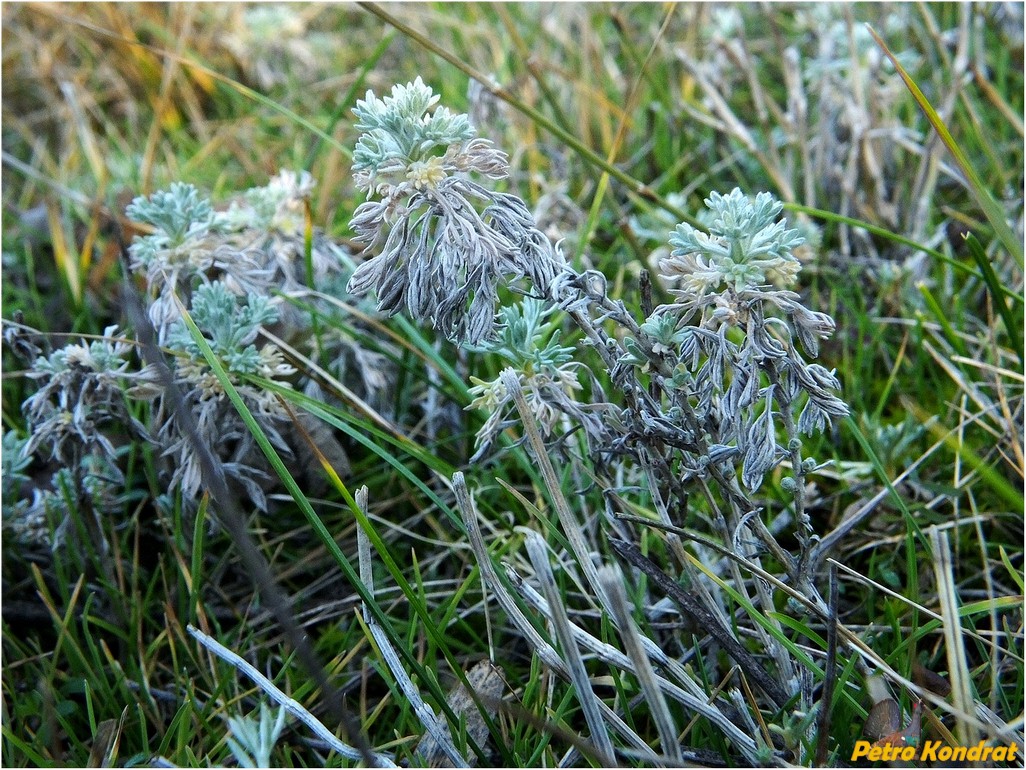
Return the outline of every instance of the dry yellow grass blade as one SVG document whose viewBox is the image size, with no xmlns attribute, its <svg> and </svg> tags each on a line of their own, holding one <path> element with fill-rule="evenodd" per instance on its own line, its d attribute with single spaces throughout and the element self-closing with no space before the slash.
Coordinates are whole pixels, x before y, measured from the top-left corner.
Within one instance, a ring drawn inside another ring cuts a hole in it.
<svg viewBox="0 0 1026 770">
<path fill-rule="evenodd" d="M 56 203 L 48 200 L 46 207 L 52 249 L 57 266 L 66 281 L 73 299 L 76 304 L 80 303 L 82 298 L 82 283 L 78 257 L 74 253 L 66 235 L 59 209 Z"/>
</svg>

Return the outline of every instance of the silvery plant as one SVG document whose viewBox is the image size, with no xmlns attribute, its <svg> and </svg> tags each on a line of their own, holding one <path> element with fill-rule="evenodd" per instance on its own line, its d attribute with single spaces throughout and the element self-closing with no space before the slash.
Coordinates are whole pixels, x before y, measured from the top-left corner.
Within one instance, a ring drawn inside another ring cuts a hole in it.
<svg viewBox="0 0 1026 770">
<path fill-rule="evenodd" d="M 350 224 L 371 257 L 358 267 L 348 285 L 354 295 L 376 290 L 378 309 L 390 315 L 401 311 L 428 323 L 454 342 L 477 344 L 490 337 L 493 330 L 499 287 L 508 281 L 527 277 L 535 286 L 546 286 L 562 268 L 563 258 L 536 226 L 527 205 L 515 196 L 491 190 L 475 178 L 500 179 L 508 174 L 507 156 L 477 136 L 466 115 L 453 114 L 444 106 L 428 112 L 440 99 L 418 78 L 415 82 L 393 88 L 391 95 L 379 100 L 372 92 L 356 104 L 357 127 L 363 130 L 354 153 L 353 168 L 356 184 L 369 195 L 367 201 L 358 207 Z"/>
<path fill-rule="evenodd" d="M 44 352 L 40 336 L 14 324 L 5 331 L 5 341 L 29 366 L 27 376 L 38 388 L 22 405 L 29 437 L 5 434 L 4 527 L 20 540 L 42 544 L 48 540 L 48 520 L 64 532 L 70 508 L 103 512 L 117 509 L 125 454 L 134 441 L 157 446 L 166 473 L 166 502 L 178 493 L 188 509 L 194 507 L 202 491 L 200 461 L 175 412 L 180 406 L 189 409 L 202 440 L 216 452 L 225 476 L 258 509 L 267 509 L 266 489 L 273 482 L 261 453 L 183 318 L 187 312 L 238 393 L 278 451 L 289 457 L 296 447 L 291 418 L 266 383 L 290 390 L 299 381 L 298 372 L 268 333 L 309 339 L 309 317 L 288 299 L 316 303 L 315 285 L 330 286 L 353 269 L 347 251 L 309 226 L 307 203 L 315 182 L 309 173 L 284 170 L 262 187 L 251 188 L 220 211 L 192 185 L 179 182 L 151 195 L 137 198 L 127 207 L 127 216 L 148 230 L 128 246 L 129 268 L 144 280 L 148 320 L 169 357 L 171 374 L 184 402 L 176 405 L 152 365 L 141 366 L 135 336 L 109 326 L 102 336 Z M 386 389 L 391 374 L 385 357 L 340 334 L 318 338 L 322 353 L 337 376 L 351 381 L 362 396 Z M 33 461 L 61 466 L 49 485 L 30 487 L 23 470 Z"/>
<path fill-rule="evenodd" d="M 407 313 L 459 343 L 495 352 L 516 369 L 536 416 L 548 434 L 561 425 L 558 414 L 583 427 L 590 442 L 611 452 L 634 454 L 642 463 L 680 461 L 683 479 L 715 477 L 743 516 L 754 509 L 748 497 L 783 460 L 791 460 L 792 476 L 783 483 L 800 499 L 804 476 L 814 466 L 800 456 L 801 436 L 820 431 L 847 413 L 834 373 L 811 361 L 835 326 L 829 316 L 806 308 L 792 290 L 802 265 L 792 252 L 804 239 L 781 218 L 782 205 L 767 192 L 751 197 L 738 190 L 708 197 L 708 233 L 682 223 L 669 235 L 670 254 L 659 263 L 677 301 L 640 318 L 607 295 L 604 276 L 596 271 L 577 272 L 566 264 L 558 248 L 538 230 L 526 204 L 514 195 L 489 191 L 477 178 L 498 179 L 507 174 L 506 156 L 477 136 L 467 117 L 435 105 L 439 99 L 419 78 L 380 100 L 371 92 L 355 109 L 363 132 L 354 154 L 354 176 L 370 198 L 357 209 L 351 225 L 366 246 L 365 258 L 348 285 L 355 294 L 376 290 L 381 311 Z M 591 382 L 592 404 L 577 403 L 584 369 L 544 315 L 562 310 L 599 354 L 622 403 L 617 406 Z M 473 405 L 491 412 L 479 436 L 479 445 L 492 445 L 510 399 L 499 378 L 492 382 L 475 381 Z M 525 278 L 536 298 L 498 309 L 498 287 Z"/>
<path fill-rule="evenodd" d="M 684 222 L 670 232 L 657 264 L 674 301 L 638 309 L 610 296 L 601 271 L 573 269 L 522 198 L 494 187 L 509 174 L 508 157 L 479 135 L 466 115 L 453 113 L 420 78 L 380 98 L 369 92 L 355 110 L 361 134 L 353 156 L 354 181 L 366 197 L 350 224 L 364 250 L 358 261 L 310 225 L 311 175 L 286 171 L 220 211 L 192 185 L 182 183 L 132 202 L 126 213 L 148 229 L 129 246 L 128 266 L 146 285 L 148 321 L 169 358 L 178 401 L 155 370 L 139 364 L 134 340 L 111 328 L 100 338 L 44 353 L 28 331 L 12 325 L 4 338 L 28 363 L 38 389 L 23 405 L 31 436 L 4 435 L 4 527 L 24 540 L 37 539 L 66 503 L 96 515 L 118 508 L 125 446 L 138 439 L 159 446 L 169 490 L 194 506 L 203 488 L 201 462 L 175 410 L 185 408 L 202 441 L 214 450 L 225 475 L 259 509 L 267 509 L 271 477 L 251 433 L 226 395 L 226 377 L 277 450 L 287 457 L 295 451 L 294 418 L 275 393 L 296 388 L 318 397 L 319 386 L 300 372 L 288 337 L 314 338 L 307 347 L 318 361 L 334 359 L 335 375 L 358 368 L 364 395 L 389 391 L 387 355 L 361 350 L 353 338 L 310 335 L 303 303 L 348 304 L 367 295 L 384 316 L 404 313 L 468 353 L 502 362 L 495 379 L 470 377 L 470 410 L 485 413 L 472 462 L 500 456 L 520 432 L 532 449 L 573 557 L 559 560 L 622 632 L 629 655 L 571 625 L 552 583 L 544 544 L 533 533 L 527 542 L 541 594 L 510 565 L 500 580 L 486 550 L 462 473 L 453 478 L 453 490 L 484 579 L 515 625 L 556 672 L 574 680 L 602 756 L 612 758 L 593 728 L 604 719 L 641 753 L 651 749 L 598 700 L 584 697 L 588 683 L 575 644 L 585 644 L 608 663 L 647 677 L 652 704 L 667 696 L 715 723 L 754 765 L 775 757 L 761 731 L 736 726 L 752 719 L 737 691 L 718 701 L 652 639 L 639 637 L 619 574 L 588 546 L 576 517 L 584 516 L 635 569 L 658 569 L 629 541 L 636 532 L 622 515 L 650 505 L 700 604 L 681 609 L 687 621 L 706 627 L 776 708 L 800 691 L 800 712 L 811 709 L 809 679 L 764 624 L 751 627 L 777 669 L 774 681 L 734 637 L 732 611 L 721 591 L 688 565 L 679 536 L 682 523 L 709 536 L 702 552 L 772 627 L 778 610 L 767 584 L 741 576 L 740 563 L 757 575 L 764 557 L 812 607 L 823 607 L 815 583 L 814 534 L 806 507 L 808 480 L 819 464 L 803 453 L 803 440 L 849 414 L 833 372 L 814 361 L 835 326 L 830 316 L 807 308 L 796 291 L 803 235 L 784 220 L 781 204 L 768 193 L 709 193 L 700 229 Z M 549 456 L 566 458 L 573 483 L 599 485 L 608 506 L 598 517 L 573 509 L 561 489 Z M 23 501 L 30 457 L 63 466 L 48 488 Z M 769 521 L 765 502 L 771 484 L 789 498 L 785 514 Z M 551 620 L 560 638 L 561 656 L 536 630 Z M 664 744 L 680 732 L 666 713 L 659 733 Z M 782 520 L 794 536 L 795 552 L 778 543 Z M 543 623 L 526 619 L 524 601 L 545 618 Z M 677 764 L 688 757 L 664 745 Z M 522 593 L 519 603 L 508 596 L 511 584 Z M 345 303 L 316 289 L 345 294 Z"/>
<path fill-rule="evenodd" d="M 476 135 L 468 118 L 434 106 L 439 99 L 418 79 L 380 100 L 370 92 L 356 110 L 363 132 L 355 152 L 354 175 L 369 199 L 358 208 L 351 225 L 367 248 L 348 288 L 357 295 L 375 290 L 380 310 L 405 313 L 468 349 L 495 355 L 507 366 L 495 380 L 473 379 L 471 408 L 485 411 L 475 459 L 503 450 L 499 439 L 520 420 L 544 473 L 548 455 L 577 447 L 576 478 L 590 477 L 603 488 L 615 514 L 605 518 L 611 543 L 630 534 L 616 515 L 642 489 L 668 532 L 679 522 L 711 533 L 734 557 L 724 566 L 736 587 L 768 615 L 776 612 L 772 594 L 761 582 L 744 580 L 737 563 L 757 569 L 768 555 L 812 607 L 824 608 L 813 579 L 815 537 L 806 508 L 807 478 L 819 465 L 803 453 L 803 437 L 822 431 L 848 414 L 835 374 L 813 360 L 835 327 L 830 316 L 807 308 L 793 289 L 802 267 L 794 252 L 805 238 L 782 217 L 782 204 L 768 193 L 711 193 L 706 201 L 705 230 L 681 223 L 670 234 L 658 268 L 675 301 L 640 312 L 609 296 L 605 276 L 597 270 L 576 271 L 536 225 L 527 205 L 513 194 L 494 192 L 485 185 L 506 175 L 506 157 Z M 752 627 L 776 666 L 779 683 L 763 689 L 777 706 L 800 690 L 800 712 L 812 707 L 808 676 L 764 627 Z M 577 564 L 601 605 L 611 595 L 595 571 L 596 554 L 580 538 L 575 517 L 553 474 L 546 482 Z M 771 482 L 791 498 L 787 513 L 768 523 L 762 496 Z M 729 610 L 714 585 L 699 590 L 712 617 L 730 629 Z M 478 560 L 490 558 L 476 539 L 473 506 L 464 498 L 461 506 Z M 793 553 L 779 544 L 780 521 L 789 522 L 799 548 Z M 740 651 L 736 660 L 755 680 L 772 681 Z M 774 749 L 742 744 L 751 761 L 767 761 Z M 482 572 L 497 595 L 507 585 L 482 563 Z M 529 639 L 537 639 L 514 606 L 503 604 Z M 520 302 L 499 302 L 503 285 L 526 296 Z M 566 343 L 569 329 L 582 340 L 577 347 Z M 678 563 L 689 570 L 677 539 Z M 584 364 L 597 358 L 603 371 Z M 506 569 L 516 586 L 525 584 Z M 691 569 L 696 586 L 705 582 Z"/>
<path fill-rule="evenodd" d="M 303 442 L 293 431 L 292 418 L 266 383 L 285 389 L 317 390 L 316 384 L 300 376 L 277 340 L 309 341 L 305 348 L 325 361 L 336 376 L 351 383 L 361 396 L 372 396 L 386 388 L 391 375 L 384 355 L 364 348 L 340 331 L 311 336 L 309 315 L 298 302 L 326 310 L 314 288 L 334 286 L 353 267 L 347 251 L 310 225 L 309 204 L 315 181 L 309 173 L 283 170 L 263 186 L 246 191 L 220 212 L 191 185 L 173 184 L 169 190 L 133 201 L 126 211 L 131 218 L 152 225 L 154 233 L 136 238 L 130 248 L 133 268 L 144 276 L 150 292 L 149 318 L 161 342 L 174 353 L 174 377 L 201 437 L 218 452 L 225 474 L 260 510 L 267 508 L 265 489 L 274 482 L 252 435 L 235 410 L 183 318 L 185 307 L 235 388 L 277 451 L 289 458 Z M 201 489 L 200 460 L 174 414 L 174 406 L 162 392 L 152 413 L 163 454 L 174 459 L 169 488 L 182 491 L 184 500 L 195 500 Z"/>
<path fill-rule="evenodd" d="M 3 452 L 3 520 L 5 532 L 21 543 L 34 545 L 61 544 L 70 530 L 69 510 L 82 510 L 84 526 L 97 547 L 104 548 L 96 522 L 99 514 L 115 509 L 121 501 L 125 482 L 119 468 L 125 441 L 152 439 L 149 430 L 133 413 L 132 400 L 152 400 L 159 392 L 152 368 L 135 368 L 131 359 L 132 345 L 113 325 L 106 329 L 102 338 L 72 343 L 44 354 L 33 335 L 14 325 L 5 332 L 5 341 L 31 364 L 26 377 L 38 383 L 38 389 L 21 405 L 28 425 L 28 437 L 23 439 L 11 430 L 5 434 Z M 31 485 L 25 471 L 35 458 L 56 468 L 48 485 Z M 50 522 L 55 526 L 54 539 L 50 540 Z M 31 487 L 31 499 L 24 493 Z"/>
</svg>

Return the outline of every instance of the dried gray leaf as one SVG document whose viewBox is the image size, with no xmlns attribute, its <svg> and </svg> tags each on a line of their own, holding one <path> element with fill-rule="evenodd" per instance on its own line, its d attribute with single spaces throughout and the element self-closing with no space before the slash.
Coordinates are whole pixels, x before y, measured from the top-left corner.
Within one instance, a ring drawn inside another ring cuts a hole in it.
<svg viewBox="0 0 1026 770">
<path fill-rule="evenodd" d="M 495 710 L 494 704 L 502 698 L 506 690 L 505 675 L 500 667 L 488 660 L 482 660 L 465 672 L 471 691 L 460 681 L 448 694 L 446 701 L 455 716 L 464 723 L 468 742 L 476 743 L 480 747 L 485 748 L 489 735 L 489 729 L 478 707 L 478 702 L 494 714 Z M 432 736 L 428 734 L 418 744 L 417 752 L 429 767 L 450 767 L 454 766 Z M 467 751 L 467 758 L 470 766 L 476 764 L 477 757 L 473 751 Z M 444 731 L 449 732 L 448 726 Z"/>
</svg>

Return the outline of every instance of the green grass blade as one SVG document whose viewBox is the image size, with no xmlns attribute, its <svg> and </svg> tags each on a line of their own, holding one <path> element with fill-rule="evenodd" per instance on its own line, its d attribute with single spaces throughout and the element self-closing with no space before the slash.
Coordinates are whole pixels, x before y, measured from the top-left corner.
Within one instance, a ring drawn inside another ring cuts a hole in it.
<svg viewBox="0 0 1026 770">
<path fill-rule="evenodd" d="M 844 419 L 846 425 L 856 439 L 875 471 L 877 476 L 887 489 L 891 499 L 902 514 L 909 529 L 914 531 L 927 555 L 929 555 L 929 545 L 923 533 L 916 522 L 904 499 L 894 486 L 883 464 L 865 433 L 860 429 L 853 417 L 849 416 Z"/>
<path fill-rule="evenodd" d="M 724 579 L 690 553 L 686 552 L 687 557 L 693 566 L 702 572 L 722 590 L 729 595 L 732 600 L 739 604 L 754 621 L 786 648 L 796 662 L 804 666 L 814 673 L 820 680 L 824 674 L 823 670 L 815 663 L 809 654 L 784 634 L 771 619 L 754 606 L 750 601 Z"/>
<path fill-rule="evenodd" d="M 964 463 L 978 474 L 995 493 L 1014 511 L 1023 511 L 1026 506 L 1026 498 L 1023 494 L 1021 485 L 1013 485 L 995 466 L 1003 461 L 1001 457 L 993 461 L 986 460 L 964 443 L 956 432 L 948 430 L 937 424 L 930 424 L 929 429 L 936 437 L 942 439 L 951 451 L 957 454 Z"/>
<path fill-rule="evenodd" d="M 933 316 L 934 320 L 940 327 L 946 340 L 959 355 L 966 356 L 967 352 L 964 340 L 959 336 L 949 320 L 949 312 L 944 309 L 925 283 L 919 283 L 917 287 L 927 308 Z"/>
<path fill-rule="evenodd" d="M 189 622 L 196 624 L 199 620 L 199 607 L 201 592 L 196 588 L 201 582 L 203 571 L 207 522 L 207 510 L 209 503 L 209 497 L 205 495 L 200 502 L 195 518 L 193 530 L 190 573 Z"/>
<path fill-rule="evenodd" d="M 1012 564 L 1008 554 L 1005 548 L 1002 545 L 999 550 L 1002 562 L 1009 574 L 1018 587 L 1020 592 L 1024 591 L 1024 579 L 1022 570 L 1017 570 Z"/>
<path fill-rule="evenodd" d="M 49 767 L 58 765 L 55 761 L 46 759 L 40 754 L 28 743 L 23 740 L 6 725 L 2 726 L 2 733 L 5 743 L 17 748 L 22 754 L 19 760 L 29 759 L 36 767 Z M 16 766 L 13 762 L 10 766 Z"/>
<path fill-rule="evenodd" d="M 384 36 L 368 57 L 358 71 L 352 84 L 337 104 L 326 125 L 324 131 L 326 135 L 331 136 L 344 114 L 354 102 L 358 91 L 363 85 L 370 70 L 374 67 L 391 44 L 395 37 L 395 33 L 389 33 Z M 323 138 L 319 133 L 306 159 L 305 168 L 311 170 L 323 144 Z"/>
<path fill-rule="evenodd" d="M 1004 323 L 1006 331 L 1011 341 L 1011 346 L 1018 356 L 1020 365 L 1024 364 L 1023 340 L 1021 331 L 1022 321 L 1013 319 L 1011 312 L 1003 298 L 1003 286 L 996 274 L 991 263 L 978 239 L 971 233 L 965 237 L 966 243 L 973 258 L 979 267 L 997 310 Z"/>
</svg>

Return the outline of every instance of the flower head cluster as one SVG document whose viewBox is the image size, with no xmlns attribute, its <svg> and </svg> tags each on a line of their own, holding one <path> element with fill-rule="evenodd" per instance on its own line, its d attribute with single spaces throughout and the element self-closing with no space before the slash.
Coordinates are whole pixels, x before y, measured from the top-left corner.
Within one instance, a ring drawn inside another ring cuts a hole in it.
<svg viewBox="0 0 1026 770">
<path fill-rule="evenodd" d="M 239 250 L 231 247 L 224 239 L 224 217 L 215 214 L 209 200 L 201 196 L 194 186 L 176 182 L 167 191 L 159 191 L 148 197 L 136 197 L 125 212 L 131 219 L 151 225 L 155 230 L 152 234 L 136 238 L 129 248 L 133 269 L 143 271 L 148 285 L 155 297 L 149 309 L 149 317 L 157 331 L 159 340 L 164 343 L 169 326 L 179 318 L 175 295 L 186 301 L 195 284 L 206 280 L 210 273 L 228 274 L 240 285 L 256 290 L 266 284 L 270 276 L 262 267 L 255 250 Z"/>
<path fill-rule="evenodd" d="M 221 281 L 201 286 L 194 295 L 191 307 L 192 316 L 207 338 L 211 348 L 231 374 L 255 374 L 260 372 L 262 358 L 261 353 L 253 343 L 261 327 L 275 322 L 279 314 L 268 298 L 250 293 L 243 303 Z M 201 348 L 181 320 L 172 326 L 169 336 L 169 345 L 195 359 L 202 360 Z"/>
<path fill-rule="evenodd" d="M 127 210 L 128 217 L 152 226 L 154 233 L 136 238 L 129 249 L 134 269 L 143 271 L 154 298 L 148 313 L 161 342 L 165 342 L 168 330 L 180 317 L 174 294 L 187 304 L 195 286 L 220 279 L 237 294 L 269 294 L 272 287 L 287 294 L 304 288 L 309 278 L 320 280 L 342 266 L 342 250 L 319 233 L 313 233 L 311 253 L 312 276 L 307 276 L 304 256 L 307 225 L 307 204 L 315 182 L 309 173 L 283 170 L 266 185 L 248 190 L 224 212 L 216 212 L 191 184 L 173 183 L 168 190 L 135 199 Z"/>
<path fill-rule="evenodd" d="M 190 239 L 203 236 L 216 227 L 215 215 L 209 200 L 201 197 L 194 186 L 176 181 L 165 191 L 158 191 L 148 198 L 137 196 L 127 208 L 126 213 L 130 218 L 153 226 L 156 231 L 151 235 L 137 240 L 133 250 L 145 261 L 154 251 L 166 248 L 179 248 Z"/>
<path fill-rule="evenodd" d="M 686 223 L 679 224 L 670 236 L 671 256 L 661 261 L 660 266 L 667 276 L 682 277 L 682 293 L 704 294 L 726 286 L 738 291 L 760 287 L 768 283 L 787 285 L 793 283 L 802 266 L 790 251 L 804 241 L 797 230 L 786 228 L 784 221 L 776 219 L 783 206 L 768 193 L 759 193 L 753 201 L 736 188 L 726 196 L 713 192 L 706 201 L 712 215 L 708 235 Z"/>
<path fill-rule="evenodd" d="M 440 107 L 428 114 L 439 98 L 419 79 L 413 83 L 392 88 L 392 96 L 378 100 L 372 93 L 355 108 L 363 131 L 354 154 L 354 178 L 372 199 L 358 207 L 350 224 L 368 252 L 379 251 L 358 267 L 349 284 L 349 292 L 360 296 L 374 288 L 378 298 L 378 309 L 389 314 L 405 311 L 418 320 L 425 321 L 454 341 L 478 344 L 491 334 L 500 284 L 526 277 L 543 290 L 563 266 L 563 258 L 537 226 L 522 199 L 490 190 L 470 178 L 473 173 L 497 180 L 507 174 L 506 156 L 475 135 L 467 117 Z"/>
<path fill-rule="evenodd" d="M 387 197 L 408 182 L 417 189 L 435 186 L 451 172 L 471 170 L 496 178 L 506 176 L 506 156 L 482 140 L 472 141 L 476 135 L 467 115 L 452 113 L 447 107 L 436 107 L 440 97 L 418 77 L 413 83 L 392 86 L 392 95 L 379 99 L 369 90 L 365 99 L 358 101 L 354 112 L 358 119 L 356 127 L 364 132 L 359 139 L 353 155 L 353 175 L 361 188 Z"/>
<path fill-rule="evenodd" d="M 99 510 L 103 500 L 87 488 L 89 479 L 100 476 L 85 469 L 102 461 L 111 466 L 102 476 L 116 481 L 119 452 L 133 438 L 158 443 L 166 456 L 172 457 L 169 488 L 183 491 L 186 503 L 194 500 L 201 487 L 200 460 L 186 434 L 183 412 L 191 412 L 203 440 L 213 451 L 225 473 L 261 508 L 265 507 L 266 463 L 204 355 L 203 347 L 184 324 L 182 309 L 187 307 L 202 336 L 267 435 L 283 454 L 291 453 L 285 435 L 290 421 L 264 380 L 289 389 L 296 373 L 278 346 L 257 339 L 261 329 L 274 325 L 276 333 L 288 336 L 307 325 L 306 310 L 282 301 L 282 295 L 309 294 L 310 282 L 341 280 L 343 269 L 354 269 L 345 251 L 311 227 L 308 205 L 314 182 L 308 173 L 283 171 L 264 186 L 247 191 L 225 211 L 219 211 L 191 185 L 176 183 L 150 196 L 136 198 L 127 208 L 128 217 L 150 228 L 148 234 L 136 237 L 129 249 L 133 268 L 143 273 L 152 302 L 147 310 L 160 344 L 174 355 L 173 376 L 184 404 L 165 389 L 156 368 L 139 366 L 132 341 L 118 337 L 116 327 L 108 327 L 103 338 L 69 345 L 44 355 L 43 337 L 17 322 L 5 327 L 4 339 L 12 351 L 31 365 L 26 376 L 38 384 L 36 392 L 22 404 L 29 435 L 19 452 L 59 463 L 72 474 L 69 499 Z M 339 348 L 339 368 L 349 364 L 371 393 L 387 391 L 386 356 L 364 350 L 356 339 L 332 340 L 324 334 L 322 352 Z M 61 500 L 61 491 L 55 486 L 32 499 L 20 489 L 5 510 L 33 516 L 27 530 L 37 530 Z M 139 407 L 132 399 L 154 400 L 153 408 Z"/>
<path fill-rule="evenodd" d="M 268 93 L 277 87 L 290 83 L 309 83 L 332 77 L 335 73 L 333 66 L 335 54 L 345 42 L 345 30 L 321 30 L 306 14 L 298 13 L 293 5 L 261 3 L 253 5 L 221 6 L 214 11 L 222 16 L 219 22 L 222 33 L 220 41 L 234 56 L 237 64 L 245 74 L 246 82 L 255 84 L 263 92 Z"/>
<path fill-rule="evenodd" d="M 129 216 L 153 226 L 153 234 L 136 239 L 131 248 L 134 267 L 143 270 L 154 299 L 148 311 L 161 343 L 177 355 L 174 375 L 202 438 L 217 455 L 227 476 L 239 484 L 259 508 L 265 508 L 266 465 L 258 448 L 184 322 L 180 306 L 186 306 L 201 333 L 267 435 L 284 455 L 292 452 L 282 432 L 289 422 L 273 392 L 253 382 L 258 377 L 289 388 L 295 371 L 276 345 L 259 342 L 259 330 L 275 324 L 276 332 L 288 336 L 307 326 L 306 311 L 281 300 L 284 295 L 308 295 L 313 283 L 331 284 L 350 263 L 344 250 L 311 226 L 309 202 L 315 182 L 309 173 L 283 170 L 265 185 L 246 191 L 224 211 L 217 211 L 190 185 L 176 184 L 147 198 L 137 198 L 128 209 Z M 165 454 L 175 458 L 170 488 L 180 488 L 189 500 L 201 489 L 200 458 L 196 454 L 167 394 L 162 395 L 152 417 Z"/>
<path fill-rule="evenodd" d="M 109 426 L 124 426 L 137 436 L 146 437 L 145 427 L 131 414 L 125 395 L 150 399 L 159 392 L 151 369 L 130 371 L 131 344 L 115 336 L 117 327 L 112 326 L 105 329 L 104 338 L 87 343 L 72 343 L 45 356 L 38 357 L 26 376 L 39 382 L 39 389 L 23 403 L 23 411 L 28 419 L 31 437 L 23 450 L 29 455 L 48 445 L 52 458 L 66 465 L 74 464 L 85 452 L 97 452 L 113 459 L 117 451 L 104 430 Z"/>
<path fill-rule="evenodd" d="M 574 396 L 582 388 L 577 374 L 582 365 L 572 360 L 574 349 L 560 344 L 560 331 L 552 321 L 545 318 L 551 313 L 542 301 L 530 297 L 518 304 L 501 308 L 495 338 L 484 345 L 481 350 L 497 354 L 516 372 L 527 403 L 546 438 L 553 436 L 561 424 L 565 430 L 570 428 L 569 418 L 584 427 L 587 439 L 595 439 L 602 431 L 601 422 L 594 408 L 581 404 Z M 489 452 L 495 440 L 512 421 L 513 398 L 499 376 L 489 382 L 472 376 L 470 392 L 475 397 L 467 409 L 481 408 L 489 411 L 489 417 L 478 433 L 475 460 Z"/>
<path fill-rule="evenodd" d="M 273 392 L 251 384 L 250 377 L 261 377 L 286 388 L 292 387 L 288 379 L 296 372 L 273 343 L 257 346 L 255 341 L 261 328 L 277 321 L 278 313 L 267 297 L 250 293 L 244 300 L 234 294 L 221 282 L 213 282 L 197 288 L 189 313 L 234 386 L 258 419 L 264 431 L 279 450 L 288 455 L 292 451 L 279 430 L 287 418 Z M 180 355 L 175 368 L 176 379 L 184 393 L 184 399 L 194 415 L 200 438 L 223 456 L 226 474 L 243 484 L 253 501 L 262 509 L 266 505 L 260 481 L 266 478 L 258 450 L 252 436 L 229 401 L 222 384 L 204 358 L 199 344 L 181 320 L 170 327 L 167 344 Z M 162 400 L 160 413 L 163 424 L 160 435 L 167 447 L 165 454 L 177 457 L 171 487 L 179 485 L 189 497 L 194 496 L 202 486 L 201 461 L 169 408 Z"/>
<path fill-rule="evenodd" d="M 806 361 L 805 356 L 818 356 L 820 339 L 828 337 L 835 327 L 830 316 L 807 309 L 796 293 L 765 285 L 772 280 L 791 283 L 801 266 L 790 250 L 803 240 L 776 218 L 782 207 L 769 193 L 761 193 L 752 201 L 736 190 L 724 197 L 714 192 L 706 202 L 710 209 L 710 236 L 682 223 L 670 237 L 674 252 L 660 263 L 668 278 L 682 277 L 682 285 L 672 290 L 679 302 L 660 307 L 627 342 L 619 363 L 662 378 L 669 399 L 665 422 L 681 424 L 688 443 L 697 448 L 700 432 L 708 438 L 703 452 L 684 465 L 701 474 L 710 459 L 742 465 L 742 481 L 752 491 L 760 485 L 765 474 L 791 453 L 777 441 L 778 416 L 799 435 L 824 430 L 833 419 L 849 414 L 845 403 L 832 392 L 840 387 L 836 376 L 824 367 Z"/>
<path fill-rule="evenodd" d="M 241 202 L 233 202 L 223 217 L 226 228 L 235 231 L 250 229 L 277 232 L 289 236 L 302 236 L 306 225 L 305 204 L 311 197 L 315 182 L 311 174 L 305 170 L 299 173 L 283 169 L 264 186 L 252 188 L 243 193 Z"/>
<path fill-rule="evenodd" d="M 25 376 L 40 383 L 37 391 L 21 405 L 30 435 L 22 441 L 12 431 L 4 436 L 3 457 L 3 500 L 4 530 L 21 544 L 57 546 L 70 531 L 70 509 L 80 506 L 94 515 L 115 511 L 123 500 L 124 481 L 118 462 L 126 441 L 151 439 L 148 429 L 136 416 L 129 402 L 131 398 L 152 399 L 161 392 L 151 367 L 133 368 L 130 342 L 117 336 L 117 327 L 109 326 L 102 338 L 69 344 L 46 355 L 39 355 L 39 348 L 26 340 L 13 348 L 23 354 L 34 349 L 37 356 Z M 60 465 L 49 484 L 31 485 L 23 472 L 36 456 Z M 51 524 L 57 527 L 51 540 Z"/>
<path fill-rule="evenodd" d="M 124 507 L 125 499 L 125 478 L 117 463 L 105 454 L 91 452 L 84 455 L 76 466 L 59 468 L 52 476 L 47 487 L 33 489 L 31 502 L 20 519 L 13 522 L 11 528 L 20 542 L 50 546 L 53 550 L 75 540 L 79 534 L 74 531 L 73 507 L 84 507 L 95 517 L 113 515 Z"/>
</svg>

